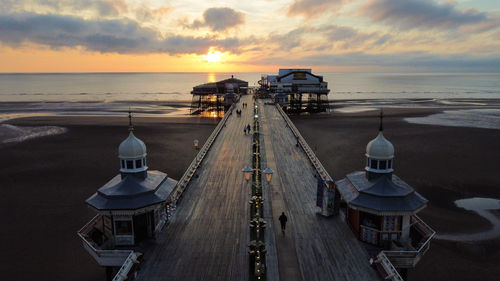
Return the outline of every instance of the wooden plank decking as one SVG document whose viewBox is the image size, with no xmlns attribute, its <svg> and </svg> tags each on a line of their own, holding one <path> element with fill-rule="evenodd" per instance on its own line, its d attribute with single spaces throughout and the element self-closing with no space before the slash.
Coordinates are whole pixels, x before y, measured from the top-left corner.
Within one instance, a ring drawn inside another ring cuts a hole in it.
<svg viewBox="0 0 500 281">
<path fill-rule="evenodd" d="M 297 260 L 302 280 L 379 280 L 377 273 L 369 265 L 368 261 L 369 257 L 346 224 L 339 216 L 327 218 L 318 215 L 319 208 L 315 206 L 317 181 L 314 176 L 316 172 L 312 167 L 311 163 L 300 147 L 296 147 L 296 139 L 275 106 L 261 104 L 262 131 L 267 159 L 276 164 L 271 185 L 271 200 L 283 200 L 285 211 L 288 217 L 287 232 L 289 242 L 282 247 L 279 242 L 277 246 L 280 275 L 282 277 L 282 272 L 289 273 L 290 269 L 282 268 L 289 266 L 283 263 L 296 263 L 290 258 L 289 249 L 284 247 L 295 247 Z M 282 210 L 273 210 L 274 221 L 277 221 Z M 289 259 L 284 260 L 283 254 Z"/>
<path fill-rule="evenodd" d="M 138 275 L 138 280 L 249 280 L 248 268 L 249 216 L 250 182 L 245 182 L 241 168 L 251 164 L 251 145 L 252 135 L 243 135 L 243 126 L 252 123 L 252 104 L 250 96 L 245 96 L 242 101 L 250 105 L 239 118 L 234 112 L 217 138 L 197 173 L 199 177 L 192 180 L 177 207 L 177 212 L 154 244 L 152 250 L 146 253 Z M 266 233 L 267 263 L 267 280 L 379 280 L 375 271 L 368 266 L 368 256 L 347 226 L 339 217 L 325 218 L 316 214 L 319 210 L 315 205 L 316 179 L 309 160 L 300 148 L 295 146 L 296 140 L 282 117 L 274 106 L 261 104 L 261 138 L 264 144 L 263 155 L 263 167 L 270 166 L 275 172 L 270 187 L 264 184 L 264 215 L 269 224 Z M 289 218 L 286 235 L 282 236 L 277 218 L 284 210 Z"/>
<path fill-rule="evenodd" d="M 250 182 L 246 182 L 241 169 L 247 165 L 251 165 L 251 135 L 244 135 L 243 128 L 248 124 L 252 124 L 252 104 L 250 96 L 245 96 L 243 101 L 248 103 L 249 107 L 243 110 L 242 116 L 238 117 L 235 112 L 229 117 L 226 124 L 213 144 L 197 173 L 199 177 L 191 181 L 177 207 L 177 212 L 164 230 L 151 251 L 146 253 L 145 258 L 138 276 L 138 280 L 244 280 L 248 280 L 248 250 L 247 245 L 249 241 L 249 204 L 251 188 Z"/>
</svg>

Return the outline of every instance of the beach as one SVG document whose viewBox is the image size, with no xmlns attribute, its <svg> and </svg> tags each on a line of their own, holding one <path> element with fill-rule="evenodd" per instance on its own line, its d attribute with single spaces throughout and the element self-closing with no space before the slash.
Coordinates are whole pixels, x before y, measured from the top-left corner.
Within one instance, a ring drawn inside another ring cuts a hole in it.
<svg viewBox="0 0 500 281">
<path fill-rule="evenodd" d="M 128 136 L 128 118 L 124 117 L 39 117 L 10 120 L 6 123 L 18 126 L 59 126 L 67 129 L 67 133 L 30 139 L 19 143 L 0 144 L 0 151 L 4 158 L 4 163 L 0 172 L 0 212 L 3 225 L 0 229 L 1 244 L 0 269 L 2 280 L 105 280 L 105 272 L 82 247 L 82 243 L 76 233 L 83 226 L 94 216 L 95 212 L 86 206 L 85 200 L 119 172 L 119 164 L 117 156 L 119 144 Z M 174 179 L 179 179 L 196 154 L 192 141 L 197 138 L 202 144 L 216 126 L 216 120 L 187 117 L 185 118 L 134 118 L 135 135 L 146 143 L 148 151 L 148 165 L 151 170 L 159 170 L 165 172 Z"/>
<path fill-rule="evenodd" d="M 384 135 L 395 146 L 394 172 L 429 200 L 428 206 L 418 215 L 438 233 L 466 234 L 486 231 L 492 227 L 488 221 L 474 212 L 455 207 L 454 200 L 475 197 L 500 198 L 500 180 L 497 169 L 500 152 L 500 130 L 475 128 L 414 124 L 403 121 L 409 117 L 421 117 L 442 112 L 439 108 L 390 108 L 384 110 Z M 377 135 L 379 126 L 378 111 L 365 111 L 357 113 L 335 113 L 328 115 L 294 116 L 292 120 L 331 175 L 336 180 L 342 179 L 347 173 L 364 169 L 366 144 Z M 500 240 L 470 241 L 450 241 L 434 239 L 429 250 L 414 270 L 409 270 L 409 280 L 496 280 L 500 272 Z"/>
<path fill-rule="evenodd" d="M 105 280 L 104 271 L 83 248 L 76 232 L 96 214 L 85 205 L 84 201 L 118 172 L 117 146 L 128 136 L 128 121 L 127 117 L 79 116 L 40 116 L 5 121 L 13 126 L 55 126 L 67 129 L 63 134 L 33 138 L 20 142 L 0 144 L 0 152 L 6 159 L 0 171 L 0 211 L 4 225 L 0 230 L 3 252 L 0 258 L 0 271 L 4 280 Z M 425 116 L 444 111 L 439 108 L 389 108 L 384 111 L 384 135 L 395 145 L 395 173 L 429 200 L 428 207 L 418 214 L 439 233 L 469 233 L 487 231 L 491 226 L 488 221 L 475 213 L 456 207 L 453 202 L 458 199 L 473 197 L 500 198 L 500 182 L 496 168 L 500 153 L 498 145 L 500 130 L 415 124 L 406 122 L 404 118 Z M 348 172 L 364 169 L 365 145 L 377 135 L 379 126 L 378 111 L 366 111 L 355 113 L 334 113 L 330 115 L 291 116 L 293 121 L 334 179 L 342 179 Z M 202 145 L 217 123 L 213 118 L 165 118 L 134 118 L 135 135 L 146 143 L 148 151 L 148 165 L 150 169 L 166 172 L 172 178 L 179 179 L 196 154 L 192 141 L 197 138 Z M 429 251 L 409 275 L 411 280 L 495 280 L 500 272 L 500 242 L 495 240 L 464 242 L 433 240 Z"/>
</svg>

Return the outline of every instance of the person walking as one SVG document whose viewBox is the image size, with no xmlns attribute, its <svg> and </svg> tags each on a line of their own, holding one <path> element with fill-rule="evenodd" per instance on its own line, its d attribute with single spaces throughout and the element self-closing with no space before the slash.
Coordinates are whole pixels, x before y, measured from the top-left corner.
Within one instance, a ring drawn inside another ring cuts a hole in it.
<svg viewBox="0 0 500 281">
<path fill-rule="evenodd" d="M 247 128 L 245 126 L 244 131 L 245 136 L 247 133 Z"/>
<path fill-rule="evenodd" d="M 281 215 L 279 218 L 280 223 L 281 225 L 281 229 L 284 236 L 285 234 L 286 225 L 287 221 L 287 217 L 284 213 L 283 211 Z"/>
<path fill-rule="evenodd" d="M 248 127 L 246 127 L 248 132 L 250 133 L 251 131 L 251 127 L 249 123 L 247 126 Z"/>
</svg>

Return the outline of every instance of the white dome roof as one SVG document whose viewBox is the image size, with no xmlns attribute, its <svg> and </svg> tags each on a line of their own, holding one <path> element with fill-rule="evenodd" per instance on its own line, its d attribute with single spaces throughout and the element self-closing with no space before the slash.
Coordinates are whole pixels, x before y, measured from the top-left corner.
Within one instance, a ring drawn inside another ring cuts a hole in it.
<svg viewBox="0 0 500 281">
<path fill-rule="evenodd" d="M 378 135 L 375 139 L 371 140 L 366 147 L 366 156 L 377 159 L 392 159 L 394 156 L 394 147 L 391 142 L 386 139 L 383 135 L 382 131 L 380 131 Z"/>
<path fill-rule="evenodd" d="M 145 157 L 147 153 L 146 152 L 146 146 L 143 141 L 142 141 L 134 136 L 133 132 L 130 132 L 128 138 L 123 141 L 119 146 L 119 158 L 126 159 L 136 159 Z"/>
</svg>

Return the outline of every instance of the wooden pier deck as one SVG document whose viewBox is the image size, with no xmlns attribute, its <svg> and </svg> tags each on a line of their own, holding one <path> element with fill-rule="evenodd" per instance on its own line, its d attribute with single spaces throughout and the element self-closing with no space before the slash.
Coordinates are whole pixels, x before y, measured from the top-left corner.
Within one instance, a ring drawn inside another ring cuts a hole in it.
<svg viewBox="0 0 500 281">
<path fill-rule="evenodd" d="M 138 280 L 150 281 L 171 280 L 248 280 L 248 249 L 247 245 L 249 241 L 249 204 L 251 188 L 251 183 L 246 181 L 241 170 L 244 166 L 251 165 L 251 150 L 252 136 L 243 134 L 243 127 L 252 123 L 253 118 L 251 96 L 245 96 L 243 100 L 249 104 L 248 109 L 244 109 L 241 118 L 234 112 L 228 119 L 225 126 L 220 133 L 197 172 L 199 178 L 194 178 L 187 187 L 177 207 L 176 213 L 162 232 L 161 237 L 156 240 L 153 250 L 147 253 L 138 275 Z"/>
<path fill-rule="evenodd" d="M 249 205 L 251 190 L 250 182 L 245 182 L 241 168 L 251 164 L 251 145 L 252 136 L 243 134 L 244 125 L 251 124 L 253 119 L 251 96 L 244 96 L 242 101 L 249 105 L 240 117 L 233 113 L 220 133 L 198 171 L 198 177 L 191 181 L 177 207 L 177 212 L 153 245 L 153 249 L 145 254 L 137 279 L 145 281 L 160 280 L 248 280 Z M 368 265 L 368 256 L 347 226 L 339 217 L 325 218 L 316 214 L 319 210 L 315 205 L 316 183 L 315 173 L 307 157 L 300 148 L 295 146 L 296 140 L 275 106 L 261 104 L 261 138 L 263 142 L 263 167 L 271 167 L 275 172 L 270 186 L 264 184 L 264 215 L 269 224 L 266 233 L 267 263 L 267 280 L 379 280 L 378 274 Z M 285 237 L 281 233 L 277 218 L 284 210 L 289 218 Z"/>
<path fill-rule="evenodd" d="M 379 280 L 378 274 L 369 266 L 367 253 L 340 216 L 326 218 L 318 214 L 320 210 L 316 205 L 316 198 L 317 180 L 315 176 L 316 172 L 302 149 L 296 146 L 296 139 L 276 107 L 271 105 L 262 105 L 261 118 L 262 129 L 267 165 L 274 169 L 274 175 L 271 184 L 271 198 L 273 202 L 273 212 L 275 222 L 284 210 L 288 218 L 287 230 L 284 238 L 277 234 L 277 246 L 280 276 L 289 275 L 291 270 L 288 263 L 297 264 L 300 270 L 301 280 Z M 291 253 L 289 247 L 295 247 L 295 253 Z M 275 210 L 274 206 L 279 206 L 284 209 Z M 290 258 L 295 254 L 296 262 Z M 296 280 L 299 278 L 287 279 L 282 280 Z M 285 240 L 282 244 L 279 240 Z"/>
</svg>

